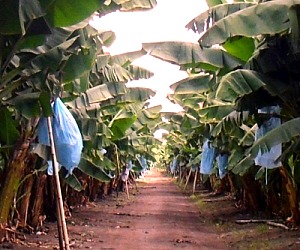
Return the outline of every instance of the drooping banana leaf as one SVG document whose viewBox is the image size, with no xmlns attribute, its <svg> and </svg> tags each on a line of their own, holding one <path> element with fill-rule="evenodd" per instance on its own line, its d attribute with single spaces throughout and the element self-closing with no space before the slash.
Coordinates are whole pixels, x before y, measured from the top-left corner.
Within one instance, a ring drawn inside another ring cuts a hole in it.
<svg viewBox="0 0 300 250">
<path fill-rule="evenodd" d="M 206 123 L 216 123 L 220 121 L 226 116 L 230 114 L 230 113 L 234 111 L 234 106 L 230 104 L 226 105 L 215 105 L 199 109 L 198 111 L 200 118 L 201 122 Z"/>
<path fill-rule="evenodd" d="M 109 127 L 111 130 L 113 134 L 112 139 L 113 141 L 116 140 L 120 139 L 125 136 L 127 130 L 130 128 L 137 118 L 136 114 L 130 113 L 123 110 L 121 110 L 112 120 L 109 125 Z"/>
<path fill-rule="evenodd" d="M 209 3 L 209 9 L 193 19 L 186 26 L 187 29 L 191 29 L 195 32 L 201 33 L 207 29 L 209 28 L 210 22 L 214 23 L 220 20 L 225 17 L 230 15 L 240 10 L 248 7 L 254 4 L 252 3 L 244 3 L 220 4 L 221 0 L 215 0 L 218 1 L 218 5 L 215 4 L 211 5 Z"/>
<path fill-rule="evenodd" d="M 248 147 L 253 145 L 255 138 L 255 133 L 258 127 L 257 128 L 257 124 L 256 124 L 250 128 L 248 126 L 244 125 L 241 126 L 241 127 L 245 132 L 245 133 L 244 137 L 239 140 L 239 145 L 244 146 L 248 146 Z"/>
<path fill-rule="evenodd" d="M 95 135 L 98 131 L 98 120 L 94 118 L 82 118 L 78 121 L 78 125 L 80 128 L 81 133 L 83 137 L 83 141 L 87 141 L 92 140 Z"/>
<path fill-rule="evenodd" d="M 234 37 L 230 39 L 229 39 L 222 45 L 225 50 L 231 55 L 236 57 L 246 62 L 250 59 L 253 54 L 255 50 L 255 41 L 253 38 L 245 37 Z"/>
<path fill-rule="evenodd" d="M 130 65 L 126 68 L 132 75 L 132 79 L 135 80 L 144 79 L 148 79 L 153 76 L 155 74 L 150 71 L 141 67 L 134 65 Z"/>
<path fill-rule="evenodd" d="M 260 149 L 263 152 L 269 151 L 272 147 L 281 143 L 285 143 L 290 141 L 295 137 L 300 135 L 300 118 L 296 118 L 283 123 L 283 124 L 278 127 L 273 129 L 270 131 L 265 135 L 257 140 L 249 150 L 248 153 L 250 153 L 252 157 L 256 157 Z"/>
<path fill-rule="evenodd" d="M 237 175 L 243 175 L 254 165 L 254 161 L 252 157 L 246 156 L 248 157 L 243 158 L 243 159 L 231 168 L 232 172 Z"/>
<path fill-rule="evenodd" d="M 70 56 L 66 63 L 61 69 L 62 73 L 63 71 L 62 77 L 62 81 L 63 83 L 71 81 L 81 77 L 83 74 L 89 71 L 94 63 L 95 63 L 96 51 L 95 49 L 90 49 L 88 53 L 80 52 L 78 54 L 74 54 Z"/>
<path fill-rule="evenodd" d="M 175 94 L 177 95 L 170 95 L 169 94 L 168 99 L 173 100 L 182 107 L 186 110 L 194 109 L 194 110 L 199 108 L 199 103 L 202 103 L 206 101 L 207 99 L 206 95 L 205 94 L 189 95 L 191 96 L 185 95 L 179 95 Z"/>
<path fill-rule="evenodd" d="M 111 105 L 130 103 L 139 103 L 147 101 L 152 96 L 154 96 L 155 92 L 152 90 L 147 88 L 137 87 L 139 88 L 134 87 L 136 88 L 128 88 L 126 89 L 126 93 L 122 95 L 118 95 L 114 98 L 109 100 L 104 103 L 101 104 L 103 105 Z"/>
<path fill-rule="evenodd" d="M 237 70 L 233 71 L 222 78 L 216 92 L 216 97 L 221 100 L 235 102 L 238 98 L 256 91 L 261 88 L 266 88 L 271 95 L 276 95 L 280 96 L 284 91 L 287 87 L 287 85 L 275 79 L 272 79 L 262 75 L 254 71 L 241 69 L 242 70 Z"/>
<path fill-rule="evenodd" d="M 254 160 L 260 150 L 261 152 L 265 152 L 269 151 L 272 147 L 281 143 L 285 143 L 291 141 L 294 137 L 299 136 L 300 132 L 300 118 L 295 118 L 295 119 L 288 121 L 284 123 L 280 126 L 268 132 L 266 135 L 255 141 L 251 148 L 248 149 L 244 154 L 244 158 L 235 165 L 232 169 L 233 173 L 242 175 L 254 164 Z"/>
<path fill-rule="evenodd" d="M 241 62 L 237 59 L 228 54 L 227 52 L 222 49 L 218 48 L 205 48 L 201 49 L 199 45 L 195 43 L 182 42 L 176 41 L 169 42 L 144 43 L 142 48 L 153 56 L 168 62 L 189 68 L 202 68 L 206 70 L 216 71 L 217 69 L 224 68 L 232 69 L 237 67 L 241 65 Z"/>
<path fill-rule="evenodd" d="M 155 7 L 157 3 L 156 0 L 131 0 L 127 1 L 121 0 L 112 0 L 118 4 L 122 4 L 120 5 L 122 6 L 120 10 L 123 11 L 142 10 L 147 10 L 151 9 Z"/>
<path fill-rule="evenodd" d="M 128 70 L 117 64 L 113 64 L 115 65 L 107 65 L 101 69 L 102 72 L 107 82 L 126 82 L 133 79 L 133 77 Z"/>
<path fill-rule="evenodd" d="M 210 8 L 211 7 L 217 5 L 224 4 L 222 3 L 226 2 L 226 0 L 206 0 L 206 2 Z"/>
<path fill-rule="evenodd" d="M 119 6 L 116 8 L 122 11 L 128 11 L 136 9 L 140 10 L 153 8 L 156 4 L 156 0 L 137 0 L 121 1 L 117 0 L 111 1 L 101 1 L 93 0 L 88 2 L 84 1 L 77 1 L 75 5 L 73 1 L 67 0 L 56 0 L 51 2 L 47 1 L 43 1 L 44 8 L 47 9 L 47 19 L 52 25 L 56 27 L 60 27 L 69 26 L 77 23 L 87 18 L 99 9 L 103 10 L 102 6 L 107 6 L 106 12 L 110 12 L 112 8 L 112 10 L 116 10 L 115 3 Z"/>
<path fill-rule="evenodd" d="M 272 35 L 284 32 L 287 32 L 290 27 L 290 23 L 288 13 L 290 7 L 296 4 L 293 0 L 278 0 L 276 1 L 269 1 L 254 5 L 236 12 L 223 18 L 215 23 L 212 27 L 207 30 L 199 40 L 200 45 L 204 47 L 210 47 L 216 44 L 222 44 L 231 37 L 240 36 L 252 37 L 260 35 Z"/>
<path fill-rule="evenodd" d="M 253 71 L 243 70 L 237 70 L 229 74 L 222 78 L 222 79 L 216 93 L 216 97 L 222 100 L 227 101 L 234 101 L 238 98 L 242 96 L 250 93 L 257 90 L 262 87 L 266 85 L 260 78 L 257 73 Z"/>
<path fill-rule="evenodd" d="M 102 31 L 104 32 L 100 32 L 99 37 L 101 40 L 101 45 L 108 47 L 111 46 L 116 39 L 116 36 L 114 32 L 112 31 Z M 98 32 L 99 34 L 99 31 Z"/>
<path fill-rule="evenodd" d="M 3 145 L 12 145 L 16 142 L 20 135 L 18 128 L 18 125 L 13 116 L 12 112 L 10 112 L 6 107 L 5 109 L 4 107 L 0 109 L 0 118 L 1 116 L 0 123 L 0 128 L 1 126 L 0 135 L 0 144 Z"/>
<path fill-rule="evenodd" d="M 129 52 L 112 56 L 110 58 L 109 63 L 112 64 L 117 64 L 122 66 L 125 67 L 131 64 L 134 60 L 139 58 L 147 54 L 145 50 L 139 50 L 137 51 Z"/>
<path fill-rule="evenodd" d="M 119 83 L 109 83 L 105 84 L 102 84 L 89 89 L 88 90 L 73 101 L 68 103 L 69 106 L 75 109 L 85 109 L 89 107 L 93 104 L 100 103 L 113 98 L 117 96 L 118 95 L 122 95 L 126 93 L 126 88 L 125 84 Z"/>
<path fill-rule="evenodd" d="M 94 178 L 100 181 L 105 182 L 110 182 L 111 178 L 105 171 L 101 166 L 97 166 L 89 160 L 86 159 L 82 157 L 78 167 L 81 171 Z"/>
<path fill-rule="evenodd" d="M 182 134 L 186 134 L 187 135 L 191 134 L 191 133 L 195 128 L 199 126 L 199 120 L 195 117 L 188 113 L 186 113 L 183 117 L 181 121 L 180 128 Z"/>
<path fill-rule="evenodd" d="M 217 136 L 222 133 L 225 133 L 230 134 L 229 132 L 231 131 L 234 135 L 234 131 L 236 131 L 239 127 L 243 126 L 243 121 L 246 121 L 248 117 L 249 112 L 240 112 L 232 111 L 232 112 L 225 116 L 216 124 L 214 128 L 211 132 L 211 135 L 216 137 Z"/>
<path fill-rule="evenodd" d="M 213 81 L 213 76 L 209 74 L 196 74 L 198 75 L 193 75 L 187 78 L 177 82 L 171 85 L 170 87 L 174 92 L 175 96 L 177 94 L 189 94 L 202 93 L 207 91 L 210 90 L 210 86 L 212 79 Z"/>
<path fill-rule="evenodd" d="M 154 74 L 150 71 L 141 67 L 133 65 L 130 65 L 125 68 L 117 64 L 112 64 L 114 65 L 107 65 L 101 69 L 102 72 L 104 76 L 108 82 L 127 82 L 131 80 L 147 79 L 153 76 Z"/>
<path fill-rule="evenodd" d="M 11 99 L 10 99 L 8 103 L 15 106 L 22 116 L 27 118 L 28 119 L 35 117 L 39 117 L 41 115 L 40 104 L 40 93 L 38 92 L 34 92 L 22 91 L 24 92 L 19 92 L 15 98 Z"/>
<path fill-rule="evenodd" d="M 29 23 L 40 18 L 44 16 L 44 12 L 41 6 L 39 1 L 35 0 L 31 1 L 22 0 L 22 1 L 5 0 L 1 2 L 0 17 L 1 15 L 0 24 L 0 34 L 25 34 L 25 31 Z"/>
<path fill-rule="evenodd" d="M 83 189 L 83 188 L 80 182 L 77 177 L 73 174 L 71 175 L 70 175 L 66 178 L 64 180 L 68 185 L 78 192 L 82 191 Z M 65 176 L 66 172 L 65 174 L 62 176 Z"/>
</svg>

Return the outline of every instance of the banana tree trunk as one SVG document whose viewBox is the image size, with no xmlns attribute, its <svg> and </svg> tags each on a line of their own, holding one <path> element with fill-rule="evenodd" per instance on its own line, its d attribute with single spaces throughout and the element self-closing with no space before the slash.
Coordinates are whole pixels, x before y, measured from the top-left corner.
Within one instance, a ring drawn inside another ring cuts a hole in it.
<svg viewBox="0 0 300 250">
<path fill-rule="evenodd" d="M 32 176 L 30 176 L 24 183 L 22 186 L 22 194 L 24 194 L 24 196 L 22 200 L 22 203 L 18 204 L 17 208 L 19 213 L 19 219 L 20 221 L 19 226 L 22 228 L 26 227 L 27 225 L 28 212 L 32 190 L 33 185 L 34 181 L 34 177 Z"/>
<path fill-rule="evenodd" d="M 247 206 L 250 210 L 255 211 L 263 211 L 265 208 L 265 201 L 263 195 L 263 194 L 260 183 L 254 179 L 254 177 L 250 174 L 252 173 L 247 173 L 242 176 L 241 181 L 245 191 L 245 195 Z"/>
<path fill-rule="evenodd" d="M 34 182 L 36 178 L 36 176 L 32 174 L 33 171 L 37 163 L 37 159 L 38 159 L 37 155 L 35 155 L 31 154 L 28 158 L 28 163 L 24 173 L 24 181 L 23 179 L 22 184 L 19 188 L 18 197 L 22 197 L 22 198 L 19 203 L 18 201 L 17 207 L 19 224 L 18 226 L 22 228 L 26 227 L 29 213 L 28 215 L 30 205 L 30 201 L 33 193 L 34 196 L 33 188 Z"/>
<path fill-rule="evenodd" d="M 37 179 L 36 183 L 35 184 L 35 189 L 36 191 L 34 195 L 35 198 L 33 203 L 32 206 L 30 215 L 31 220 L 30 221 L 30 225 L 34 228 L 36 228 L 38 225 L 40 220 L 40 216 L 42 215 L 44 197 L 43 195 L 45 184 L 47 179 L 47 175 L 45 174 L 40 174 Z"/>
<path fill-rule="evenodd" d="M 11 160 L 6 168 L 6 171 L 3 177 L 4 183 L 3 181 L 2 187 L 0 191 L 0 224 L 5 225 L 8 223 L 10 210 L 13 204 L 14 197 L 17 193 L 19 186 L 20 182 L 24 176 L 24 172 L 26 165 L 28 154 L 29 145 L 29 141 L 25 135 L 23 135 L 18 142 L 14 152 Z"/>
<path fill-rule="evenodd" d="M 284 187 L 285 187 L 287 196 L 289 203 L 291 213 L 291 217 L 288 220 L 298 225 L 300 224 L 300 217 L 299 206 L 298 202 L 297 195 L 296 185 L 295 185 L 293 180 L 289 174 L 288 173 L 287 169 L 283 166 L 281 167 L 280 168 L 280 172 L 283 179 Z"/>
</svg>

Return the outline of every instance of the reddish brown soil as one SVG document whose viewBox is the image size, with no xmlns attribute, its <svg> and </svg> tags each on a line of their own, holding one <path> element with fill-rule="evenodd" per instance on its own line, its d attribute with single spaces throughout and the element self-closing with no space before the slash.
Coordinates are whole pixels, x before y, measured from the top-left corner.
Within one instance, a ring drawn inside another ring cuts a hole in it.
<svg viewBox="0 0 300 250">
<path fill-rule="evenodd" d="M 144 249 L 162 250 L 177 249 L 258 249 L 300 249 L 300 235 L 298 230 L 291 231 L 260 224 L 252 224 L 238 225 L 233 221 L 249 216 L 235 207 L 232 199 L 225 197 L 213 197 L 206 191 L 197 192 L 198 207 L 188 193 L 183 193 L 174 183 L 174 179 L 167 177 L 158 171 L 153 170 L 142 180 L 138 181 L 138 191 L 133 184 L 130 188 L 130 197 L 128 201 L 125 193 L 120 193 L 119 197 L 113 196 L 99 202 L 91 203 L 86 207 L 82 207 L 73 211 L 72 217 L 68 219 L 68 229 L 71 242 L 71 249 L 135 250 Z M 5 246 L 18 250 L 25 249 L 39 250 L 44 249 L 58 249 L 57 229 L 54 223 L 45 222 L 50 231 L 45 235 L 29 235 L 25 241 L 21 241 L 17 244 Z"/>
</svg>

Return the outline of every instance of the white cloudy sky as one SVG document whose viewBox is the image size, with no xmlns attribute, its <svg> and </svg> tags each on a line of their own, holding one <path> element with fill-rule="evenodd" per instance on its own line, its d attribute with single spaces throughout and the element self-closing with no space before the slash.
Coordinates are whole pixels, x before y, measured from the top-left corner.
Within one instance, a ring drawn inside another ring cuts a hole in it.
<svg viewBox="0 0 300 250">
<path fill-rule="evenodd" d="M 94 26 L 102 30 L 113 30 L 118 38 L 108 50 L 112 54 L 118 54 L 141 49 L 142 43 L 164 41 L 178 41 L 197 42 L 200 36 L 190 31 L 186 30 L 185 25 L 191 20 L 206 10 L 207 6 L 204 0 L 157 0 L 157 6 L 152 10 L 144 12 L 116 12 L 105 16 L 93 22 Z M 156 105 L 160 104 L 163 106 L 162 111 L 168 111 L 177 110 L 179 107 L 166 100 L 167 93 L 170 92 L 169 86 L 187 76 L 185 72 L 179 70 L 178 66 L 167 63 L 148 55 L 134 61 L 134 63 L 140 66 L 148 69 L 154 72 L 154 76 L 149 79 L 129 82 L 128 86 L 141 86 L 150 87 L 157 92 L 155 97 L 151 98 L 152 105 Z"/>
</svg>

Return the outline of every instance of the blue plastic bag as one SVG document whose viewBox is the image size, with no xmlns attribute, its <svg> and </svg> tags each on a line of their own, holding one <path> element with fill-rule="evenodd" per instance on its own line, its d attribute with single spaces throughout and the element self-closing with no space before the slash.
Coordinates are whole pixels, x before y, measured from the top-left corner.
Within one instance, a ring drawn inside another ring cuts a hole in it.
<svg viewBox="0 0 300 250">
<path fill-rule="evenodd" d="M 213 166 L 216 155 L 216 149 L 206 140 L 203 145 L 202 152 L 201 162 L 200 165 L 200 173 L 209 175 L 212 174 L 213 170 Z"/>
<path fill-rule="evenodd" d="M 255 164 L 269 169 L 280 167 L 282 165 L 280 161 L 276 160 L 281 156 L 282 152 L 282 148 L 281 144 L 279 144 L 272 147 L 271 148 L 269 152 L 266 152 L 262 153 L 260 149 L 255 159 Z M 262 137 L 270 131 L 275 128 L 281 125 L 281 119 L 276 117 L 271 117 L 271 118 L 263 122 L 264 123 L 260 126 L 256 132 L 255 136 L 255 140 L 257 140 Z M 279 106 L 269 106 L 271 107 L 266 107 L 260 110 L 259 109 L 259 113 L 275 114 L 280 114 L 280 110 Z"/>
<path fill-rule="evenodd" d="M 39 121 L 37 132 L 38 134 L 38 139 L 39 143 L 48 146 L 50 146 L 49 131 L 48 133 L 47 119 L 45 118 L 41 118 Z M 52 123 L 52 119 L 51 117 L 51 121 Z"/>
<path fill-rule="evenodd" d="M 177 169 L 178 165 L 178 154 L 176 157 L 175 156 L 173 160 L 170 164 L 170 170 L 171 174 L 174 174 Z"/>
<path fill-rule="evenodd" d="M 220 179 L 224 178 L 226 175 L 228 171 L 227 172 L 228 158 L 228 154 L 219 154 L 216 159 L 217 161 L 219 171 L 219 175 Z"/>
<path fill-rule="evenodd" d="M 75 167 L 77 167 L 80 161 L 83 144 L 81 134 L 77 124 L 74 118 L 70 112 L 58 97 L 54 102 L 53 107 L 54 116 L 52 119 L 52 127 L 55 146 L 57 158 L 57 161 L 68 170 L 71 175 Z M 38 130 L 39 143 L 50 146 L 48 127 L 47 129 L 47 118 L 42 118 L 39 125 Z"/>
<path fill-rule="evenodd" d="M 124 167 L 122 171 L 121 178 L 123 182 L 124 180 L 124 182 L 128 180 L 130 169 L 128 167 Z"/>
<path fill-rule="evenodd" d="M 129 160 L 126 167 L 130 170 L 133 168 L 132 160 Z"/>
</svg>

